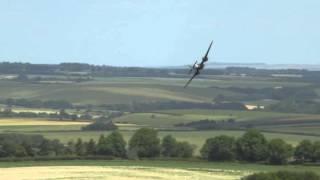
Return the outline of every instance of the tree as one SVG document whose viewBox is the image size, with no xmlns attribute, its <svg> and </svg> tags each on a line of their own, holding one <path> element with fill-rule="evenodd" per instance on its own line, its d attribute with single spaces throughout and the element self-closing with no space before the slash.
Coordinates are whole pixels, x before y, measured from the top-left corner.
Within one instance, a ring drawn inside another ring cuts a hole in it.
<svg viewBox="0 0 320 180">
<path fill-rule="evenodd" d="M 87 144 L 86 142 L 86 149 L 87 155 L 94 155 L 96 152 L 96 145 L 95 141 L 91 138 Z"/>
<path fill-rule="evenodd" d="M 237 147 L 237 150 L 238 158 L 244 160 L 252 162 L 267 160 L 267 155 L 268 146 L 267 141 L 262 133 L 261 133 L 257 130 L 251 129 L 246 132 L 243 136 L 238 139 L 236 143 Z"/>
<path fill-rule="evenodd" d="M 117 131 L 115 131 L 105 138 L 102 134 L 100 137 L 97 146 L 97 153 L 100 155 L 105 155 L 119 157 L 126 157 L 126 148 L 125 150 L 126 143 L 122 135 Z"/>
<path fill-rule="evenodd" d="M 187 142 L 183 141 L 185 142 L 177 142 L 176 146 L 175 150 L 176 148 L 176 157 L 188 158 L 192 157 L 195 147 Z"/>
<path fill-rule="evenodd" d="M 27 156 L 32 156 L 32 157 L 36 155 L 37 152 L 36 152 L 35 148 L 33 148 L 31 143 L 26 141 L 23 141 L 22 145 L 24 148 L 27 154 Z"/>
<path fill-rule="evenodd" d="M 54 140 L 50 140 L 44 139 L 42 143 L 40 144 L 39 149 L 40 147 L 39 155 L 46 156 L 55 156 L 64 154 L 65 151 L 64 146 L 64 145 L 59 142 L 60 141 L 56 139 Z"/>
<path fill-rule="evenodd" d="M 6 142 L 2 144 L 0 150 L 1 148 L 0 153 L 0 157 L 23 157 L 28 155 L 25 149 L 22 145 L 17 144 L 14 142 Z"/>
<path fill-rule="evenodd" d="M 301 141 L 295 149 L 294 155 L 296 159 L 302 162 L 306 161 L 310 161 L 312 157 L 312 153 L 313 149 L 311 141 L 307 140 L 302 140 L 304 141 Z"/>
<path fill-rule="evenodd" d="M 233 137 L 225 136 L 226 135 L 222 135 L 216 137 L 207 139 L 201 150 L 200 150 L 202 157 L 210 161 L 224 161 L 233 160 L 235 157 L 235 141 Z"/>
<path fill-rule="evenodd" d="M 138 130 L 137 130 L 130 140 L 129 145 L 129 150 L 131 150 L 135 149 L 137 153 L 138 157 L 142 158 L 143 157 L 156 157 L 160 155 L 160 140 L 157 136 L 157 131 L 153 129 L 147 128 L 142 128 Z"/>
<path fill-rule="evenodd" d="M 126 157 L 126 148 L 125 150 L 126 143 L 122 135 L 122 134 L 117 131 L 114 131 L 107 137 L 105 142 L 107 147 L 106 151 L 110 153 L 110 155 L 117 157 Z"/>
<path fill-rule="evenodd" d="M 161 149 L 161 154 L 166 157 L 176 157 L 177 155 L 177 148 L 176 150 L 177 143 L 176 139 L 170 135 L 165 136 L 162 140 Z"/>
<path fill-rule="evenodd" d="M 76 154 L 76 150 L 74 141 L 72 140 L 68 142 L 67 145 L 67 146 L 65 150 L 66 154 L 71 155 L 72 155 Z"/>
<path fill-rule="evenodd" d="M 75 149 L 76 155 L 80 156 L 84 156 L 86 153 L 86 149 L 84 143 L 83 143 L 81 138 L 78 138 L 78 139 L 75 145 Z"/>
<path fill-rule="evenodd" d="M 312 159 L 314 162 L 319 161 L 320 161 L 320 141 L 317 141 L 313 143 Z"/>
<path fill-rule="evenodd" d="M 269 161 L 271 164 L 275 164 L 279 165 L 282 164 L 286 164 L 288 159 L 289 158 L 291 157 L 293 153 L 293 149 L 291 145 L 286 143 L 284 140 L 280 139 L 272 139 L 269 143 L 268 147 L 269 157 Z"/>
</svg>

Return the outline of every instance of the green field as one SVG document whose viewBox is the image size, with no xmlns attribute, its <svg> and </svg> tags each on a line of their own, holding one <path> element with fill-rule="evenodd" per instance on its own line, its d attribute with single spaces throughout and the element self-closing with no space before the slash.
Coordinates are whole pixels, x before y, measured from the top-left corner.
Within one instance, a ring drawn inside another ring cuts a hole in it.
<svg viewBox="0 0 320 180">
<path fill-rule="evenodd" d="M 116 78 L 96 78 L 92 81 L 77 83 L 27 83 L 4 80 L 0 80 L 0 97 L 5 98 L 23 98 L 45 100 L 55 100 L 60 99 L 67 100 L 73 103 L 84 104 L 116 104 L 138 102 L 146 102 L 164 100 L 186 101 L 193 102 L 211 102 L 214 97 L 220 94 L 236 96 L 242 96 L 242 94 L 210 87 L 232 87 L 261 88 L 282 86 L 291 87 L 308 85 L 307 83 L 295 82 L 284 82 L 271 79 L 253 79 L 250 77 L 237 79 L 237 77 L 227 78 L 217 76 L 209 79 L 196 79 L 188 89 L 184 89 L 183 86 L 186 82 L 186 78 L 132 78 L 128 77 Z"/>
</svg>

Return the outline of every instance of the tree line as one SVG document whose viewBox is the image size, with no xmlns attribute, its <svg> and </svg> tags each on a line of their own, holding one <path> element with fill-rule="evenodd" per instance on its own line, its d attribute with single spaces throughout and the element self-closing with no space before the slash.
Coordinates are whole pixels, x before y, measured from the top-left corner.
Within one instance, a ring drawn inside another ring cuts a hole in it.
<svg viewBox="0 0 320 180">
<path fill-rule="evenodd" d="M 37 157 L 41 156 L 50 157 L 60 156 L 77 157 L 106 156 L 120 158 L 136 159 L 145 158 L 157 158 L 161 157 L 168 158 L 189 158 L 194 157 L 195 146 L 185 141 L 178 141 L 171 135 L 167 135 L 160 139 L 156 130 L 149 128 L 141 128 L 134 133 L 127 143 L 119 131 L 114 131 L 107 136 L 101 135 L 97 141 L 91 139 L 88 141 L 83 141 L 80 137 L 75 141 L 70 141 L 66 144 L 62 144 L 59 140 L 49 140 L 40 135 L 4 134 L 0 134 L 0 157 Z M 309 162 L 320 162 L 320 141 L 312 142 L 308 140 L 301 141 L 295 148 L 283 140 L 278 138 L 267 141 L 263 134 L 256 130 L 251 129 L 246 132 L 242 136 L 237 139 L 233 137 L 224 135 L 208 138 L 200 150 L 201 158 L 210 161 L 241 161 L 257 163 L 265 163 L 281 165 L 289 163 L 289 160 L 300 163 Z"/>
<path fill-rule="evenodd" d="M 320 141 L 312 142 L 308 140 L 304 140 L 299 143 L 295 148 L 291 145 L 287 143 L 283 140 L 279 138 L 274 139 L 267 141 L 263 134 L 257 130 L 252 129 L 247 131 L 244 135 L 237 139 L 234 138 L 234 137 L 223 135 L 212 138 L 207 139 L 200 151 L 202 158 L 206 159 L 210 161 L 232 161 L 236 160 L 250 162 L 266 162 L 270 164 L 275 164 L 279 165 L 288 163 L 289 159 L 294 159 L 295 162 L 316 162 L 320 161 Z"/>
<path fill-rule="evenodd" d="M 4 99 L 0 100 L 0 104 L 4 104 L 10 107 L 11 106 L 20 106 L 32 108 L 44 108 L 61 109 L 66 109 L 73 108 L 72 102 L 71 104 L 70 102 L 63 100 L 51 100 L 43 101 L 39 100 L 23 99 L 25 98 L 20 99 L 6 98 L 8 99 Z"/>
<path fill-rule="evenodd" d="M 192 157 L 195 147 L 187 142 L 176 141 L 172 136 L 166 136 L 163 140 L 163 144 L 157 134 L 157 130 L 146 128 L 142 128 L 135 132 L 129 141 L 128 146 L 122 135 L 119 131 L 114 131 L 107 136 L 101 135 L 97 142 L 91 138 L 89 141 L 83 141 L 80 137 L 75 141 L 71 140 L 66 144 L 61 143 L 58 139 L 50 140 L 45 138 L 41 135 L 8 134 L 0 134 L 0 157 L 3 158 L 40 157 L 80 157 L 103 156 L 134 159 L 141 158 L 151 158 L 163 156 L 164 157 L 178 157 L 185 158 Z"/>
<path fill-rule="evenodd" d="M 2 62 L 0 65 L 0 73 L 5 74 L 18 74 L 22 73 L 29 74 L 60 75 L 70 74 L 70 72 L 82 72 L 94 76 L 105 76 L 144 77 L 181 77 L 181 74 L 186 74 L 186 68 L 153 68 L 131 67 L 118 67 L 103 65 L 92 65 L 84 63 L 72 63 L 50 64 L 40 64 L 22 63 L 18 63 Z M 319 71 L 312 71 L 296 69 L 261 69 L 242 67 L 230 67 L 223 69 L 208 69 L 203 73 L 206 75 L 222 75 L 235 74 L 239 75 L 244 74 L 255 77 L 273 77 L 274 74 L 302 75 L 302 77 L 296 78 L 287 78 L 284 80 L 291 80 L 303 82 L 313 82 L 318 83 L 320 75 Z"/>
</svg>

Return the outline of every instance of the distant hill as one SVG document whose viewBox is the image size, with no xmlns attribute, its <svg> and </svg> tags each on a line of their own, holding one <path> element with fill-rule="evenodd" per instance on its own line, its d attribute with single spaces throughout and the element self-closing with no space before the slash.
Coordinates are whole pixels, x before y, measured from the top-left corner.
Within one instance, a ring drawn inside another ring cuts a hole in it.
<svg viewBox="0 0 320 180">
<path fill-rule="evenodd" d="M 207 67 L 212 68 L 223 69 L 229 67 L 246 67 L 260 69 L 302 69 L 314 71 L 315 70 L 320 70 L 320 64 L 275 64 L 257 63 L 228 63 L 212 62 L 214 63 L 209 63 L 208 62 Z"/>
</svg>

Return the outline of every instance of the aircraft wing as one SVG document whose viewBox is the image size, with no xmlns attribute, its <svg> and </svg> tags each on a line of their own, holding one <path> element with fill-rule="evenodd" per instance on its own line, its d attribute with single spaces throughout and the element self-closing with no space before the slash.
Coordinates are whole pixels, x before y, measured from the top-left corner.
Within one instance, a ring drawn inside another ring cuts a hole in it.
<svg viewBox="0 0 320 180">
<path fill-rule="evenodd" d="M 198 69 L 189 80 L 184 87 L 185 88 L 189 85 L 194 78 L 199 74 L 199 73 Z"/>
<path fill-rule="evenodd" d="M 208 55 L 210 51 L 211 47 L 213 43 L 213 42 L 212 40 L 205 55 L 202 59 L 202 62 L 200 63 L 203 63 L 207 61 L 208 59 Z"/>
</svg>

